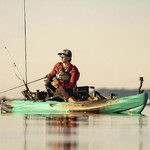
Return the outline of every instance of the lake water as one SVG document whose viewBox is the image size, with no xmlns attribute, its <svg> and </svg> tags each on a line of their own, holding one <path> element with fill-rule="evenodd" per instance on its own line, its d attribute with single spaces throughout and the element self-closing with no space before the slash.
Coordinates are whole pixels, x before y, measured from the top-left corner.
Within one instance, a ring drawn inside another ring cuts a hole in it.
<svg viewBox="0 0 150 150">
<path fill-rule="evenodd" d="M 144 115 L 120 115 L 88 114 L 84 114 L 56 115 L 42 116 L 36 115 L 24 115 L 4 114 L 0 114 L 0 150 L 101 150 L 150 150 L 150 106 L 146 106 L 142 114 Z"/>
</svg>

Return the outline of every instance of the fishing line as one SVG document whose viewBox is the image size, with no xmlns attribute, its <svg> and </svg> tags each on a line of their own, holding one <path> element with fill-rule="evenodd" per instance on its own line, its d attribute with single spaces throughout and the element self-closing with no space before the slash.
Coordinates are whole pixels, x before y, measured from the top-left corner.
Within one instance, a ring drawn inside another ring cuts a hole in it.
<svg viewBox="0 0 150 150">
<path fill-rule="evenodd" d="M 16 77 L 21 81 L 20 77 L 15 73 Z"/>
</svg>

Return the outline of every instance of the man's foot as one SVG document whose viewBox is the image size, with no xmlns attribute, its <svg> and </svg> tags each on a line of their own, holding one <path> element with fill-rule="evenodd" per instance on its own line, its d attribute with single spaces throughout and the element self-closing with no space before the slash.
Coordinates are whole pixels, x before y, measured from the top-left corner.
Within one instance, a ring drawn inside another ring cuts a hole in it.
<svg viewBox="0 0 150 150">
<path fill-rule="evenodd" d="M 89 101 L 93 101 L 93 100 L 90 96 L 86 99 Z"/>
<path fill-rule="evenodd" d="M 70 97 L 68 100 L 68 102 L 76 102 L 76 101 L 74 97 Z"/>
<path fill-rule="evenodd" d="M 99 100 L 99 98 L 97 97 L 93 97 L 93 98 L 89 96 L 87 99 L 88 101 L 92 101 Z"/>
<path fill-rule="evenodd" d="M 99 100 L 99 98 L 98 97 L 94 97 L 93 100 L 94 101 L 95 100 Z"/>
</svg>

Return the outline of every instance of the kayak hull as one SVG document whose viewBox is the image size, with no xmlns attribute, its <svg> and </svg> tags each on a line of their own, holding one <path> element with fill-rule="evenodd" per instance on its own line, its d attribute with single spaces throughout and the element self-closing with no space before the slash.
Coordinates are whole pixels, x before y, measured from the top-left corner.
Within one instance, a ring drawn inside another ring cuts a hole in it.
<svg viewBox="0 0 150 150">
<path fill-rule="evenodd" d="M 33 114 L 65 114 L 77 112 L 94 113 L 141 113 L 144 108 L 146 105 L 148 97 L 148 94 L 146 93 L 142 93 L 144 94 L 141 94 L 130 96 L 119 98 L 107 100 L 84 101 L 83 101 L 71 103 L 65 102 L 50 101 L 42 102 L 36 102 L 29 100 L 23 101 L 25 100 L 18 100 L 8 101 L 4 102 L 1 106 L 2 111 L 4 111 L 12 113 Z"/>
</svg>

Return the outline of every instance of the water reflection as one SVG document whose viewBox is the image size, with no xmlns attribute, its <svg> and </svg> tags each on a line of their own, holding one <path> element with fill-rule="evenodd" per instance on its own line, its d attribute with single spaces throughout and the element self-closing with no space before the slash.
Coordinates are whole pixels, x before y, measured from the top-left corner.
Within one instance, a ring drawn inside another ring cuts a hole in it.
<svg viewBox="0 0 150 150">
<path fill-rule="evenodd" d="M 102 147 L 107 150 L 112 149 L 117 149 L 116 145 L 123 150 L 127 148 L 130 148 L 138 150 L 144 150 L 144 144 L 142 139 L 145 135 L 144 136 L 143 128 L 146 124 L 146 117 L 142 115 L 134 116 L 122 115 L 114 114 L 110 115 L 90 114 L 83 114 L 77 115 L 50 115 L 46 116 L 32 115 L 27 115 L 24 117 L 25 121 L 25 141 L 24 150 L 29 150 L 35 148 L 38 150 L 45 150 L 49 149 L 56 150 L 66 150 L 91 149 L 96 150 Z M 134 140 L 131 145 L 130 140 Z M 131 133 L 134 131 L 136 133 Z"/>
<path fill-rule="evenodd" d="M 46 118 L 46 127 L 47 133 L 48 135 L 52 135 L 58 138 L 59 139 L 52 142 L 50 140 L 47 144 L 47 146 L 52 148 L 53 149 L 57 150 L 61 149 L 68 150 L 75 150 L 78 142 L 77 140 L 74 140 L 74 138 L 77 133 L 75 130 L 75 128 L 79 125 L 75 122 L 77 121 L 77 117 L 73 116 L 65 116 L 55 117 L 51 116 Z"/>
<path fill-rule="evenodd" d="M 96 150 L 100 149 L 109 150 L 124 150 L 128 149 L 137 150 L 146 150 L 150 148 L 150 142 L 149 144 L 150 134 L 150 112 L 147 116 L 141 115 L 130 115 L 108 114 L 74 114 L 64 115 L 60 114 L 42 115 L 26 115 L 2 114 L 0 116 L 0 145 L 1 149 L 8 150 L 8 149 L 15 150 L 17 149 L 22 150 L 58 150 Z"/>
<path fill-rule="evenodd" d="M 41 144 L 43 141 L 45 144 L 42 144 L 47 149 L 58 150 L 62 149 L 63 150 L 75 150 L 77 147 L 78 141 L 76 128 L 78 127 L 77 118 L 79 117 L 71 115 L 50 115 L 47 117 L 36 115 L 26 115 L 25 118 L 25 136 L 26 134 L 25 140 L 25 144 L 24 148 L 25 150 L 29 150 L 29 146 L 28 143 L 32 144 L 30 143 L 32 142 L 27 140 L 31 138 L 27 137 L 30 135 L 30 137 L 34 135 L 30 134 L 33 133 L 37 135 L 36 138 L 36 140 L 38 136 L 41 140 Z M 38 132 L 31 131 L 32 125 L 33 122 L 40 122 L 41 125 L 37 124 L 37 126 L 34 125 L 34 127 L 36 131 L 41 130 L 41 128 L 44 128 L 43 133 L 39 134 L 36 133 Z M 42 136 L 40 135 L 43 134 Z"/>
</svg>

